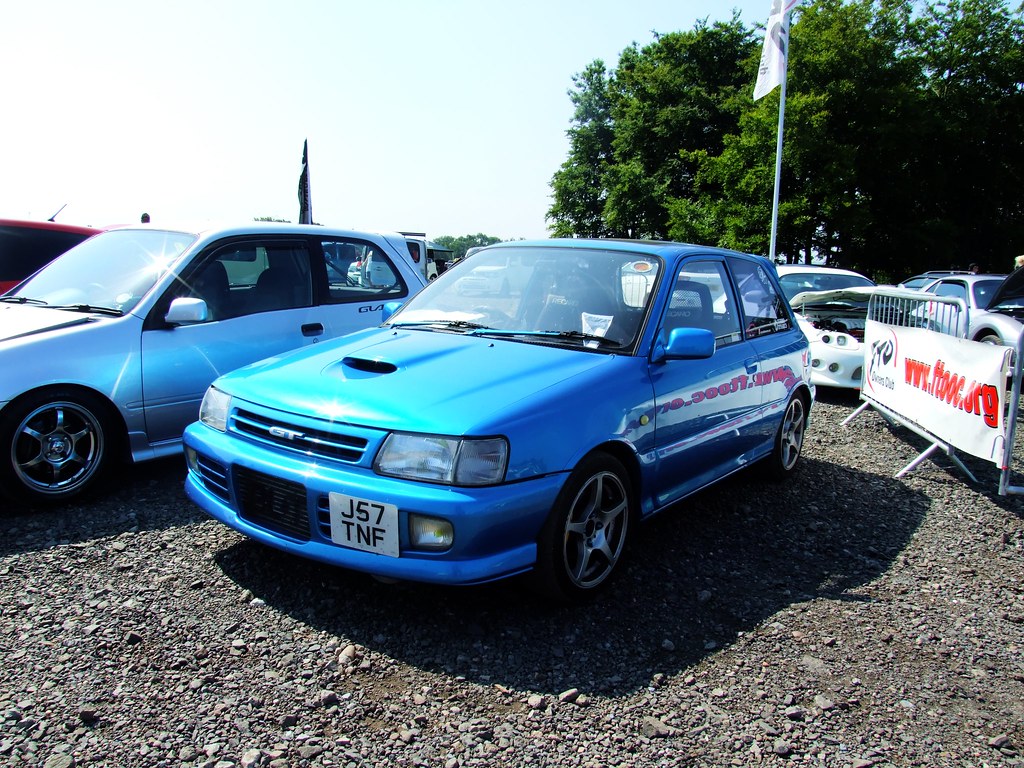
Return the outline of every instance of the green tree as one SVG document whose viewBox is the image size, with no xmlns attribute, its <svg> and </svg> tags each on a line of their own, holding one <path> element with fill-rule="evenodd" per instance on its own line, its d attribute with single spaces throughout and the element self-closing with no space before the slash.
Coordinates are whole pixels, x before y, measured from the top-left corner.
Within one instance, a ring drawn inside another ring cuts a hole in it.
<svg viewBox="0 0 1024 768">
<path fill-rule="evenodd" d="M 1024 27 L 1020 7 L 1012 13 L 1001 0 L 950 0 L 946 4 L 928 5 L 924 13 L 918 51 L 927 81 L 928 107 L 933 120 L 926 150 L 933 163 L 933 174 L 928 178 L 926 208 L 921 212 L 931 256 L 940 255 L 944 263 L 964 266 L 974 261 L 986 269 L 1002 271 L 1010 269 L 1013 257 L 1024 250 L 1024 141 Z"/>
<path fill-rule="evenodd" d="M 735 133 L 743 105 L 737 95 L 748 88 L 749 76 L 739 65 L 751 56 L 756 45 L 736 14 L 730 22 L 709 24 L 700 20 L 691 31 L 658 35 L 653 43 L 639 50 L 634 46 L 624 51 L 611 82 L 612 100 L 614 167 L 607 177 L 610 181 L 605 217 L 619 235 L 639 237 L 665 237 L 669 230 L 669 201 L 690 196 L 698 169 L 694 153 L 720 154 L 726 136 Z"/>
<path fill-rule="evenodd" d="M 900 167 L 891 160 L 905 146 L 915 123 L 915 68 L 900 61 L 898 51 L 908 26 L 907 3 L 878 13 L 869 0 L 846 3 L 824 0 L 806 8 L 792 27 L 778 227 L 777 252 L 785 261 L 809 260 L 814 256 L 855 268 L 860 267 L 870 225 L 874 193 L 886 190 Z M 739 133 L 726 139 L 722 154 L 698 153 L 699 170 L 694 196 L 671 201 L 672 238 L 715 235 L 715 244 L 761 253 L 768 252 L 780 94 L 778 90 L 758 102 L 751 102 L 739 121 Z M 757 71 L 753 57 L 743 68 Z M 871 183 L 876 170 L 883 184 Z"/>
<path fill-rule="evenodd" d="M 474 235 L 466 235 L 458 237 L 445 235 L 434 238 L 434 242 L 452 250 L 454 261 L 463 258 L 469 248 L 490 245 L 501 241 L 499 238 L 478 233 Z"/>
<path fill-rule="evenodd" d="M 697 23 L 692 31 L 655 36 L 655 42 L 639 50 L 635 44 L 624 51 L 614 75 L 607 75 L 603 62 L 596 61 L 574 79 L 576 89 L 569 94 L 576 108 L 569 133 L 570 154 L 552 180 L 554 202 L 547 215 L 555 236 L 665 237 L 668 226 L 668 203 L 673 197 L 687 194 L 697 170 L 691 158 L 680 153 L 683 148 L 720 152 L 725 135 L 734 130 L 740 110 L 736 96 L 749 77 L 737 64 L 749 56 L 755 45 L 736 14 L 730 23 Z"/>
<path fill-rule="evenodd" d="M 570 146 L 568 156 L 552 179 L 553 203 L 547 214 L 552 234 L 557 237 L 600 237 L 614 234 L 605 222 L 605 204 L 607 197 L 606 175 L 612 159 L 612 128 L 607 75 L 603 61 L 595 60 L 583 72 L 573 77 L 574 89 L 567 92 L 575 108 L 571 126 L 567 132 Z"/>
<path fill-rule="evenodd" d="M 889 281 L 926 268 L 969 264 L 1002 270 L 1024 249 L 1024 198 L 1020 193 L 1024 166 L 1024 25 L 1021 8 L 1011 11 L 1003 0 L 950 0 L 935 6 L 915 0 L 818 0 L 797 10 L 792 24 L 778 229 L 777 252 L 787 262 L 821 257 Z M 779 90 L 754 103 L 751 94 L 764 32 L 747 32 L 735 17 L 730 25 L 698 23 L 692 31 L 662 35 L 646 48 L 628 47 L 610 75 L 599 62 L 576 79 L 569 156 L 551 182 L 555 201 L 548 215 L 554 234 L 666 237 L 765 253 L 769 247 Z"/>
</svg>

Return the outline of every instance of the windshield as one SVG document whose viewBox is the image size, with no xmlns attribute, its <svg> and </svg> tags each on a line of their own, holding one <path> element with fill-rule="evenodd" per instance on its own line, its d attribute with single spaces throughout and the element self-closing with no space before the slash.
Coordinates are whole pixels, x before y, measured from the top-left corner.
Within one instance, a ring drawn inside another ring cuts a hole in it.
<svg viewBox="0 0 1024 768">
<path fill-rule="evenodd" d="M 980 308 L 987 308 L 990 304 L 999 286 L 1003 283 L 1003 279 L 995 279 L 991 280 L 978 280 L 973 283 L 971 289 L 974 299 L 974 305 Z"/>
<path fill-rule="evenodd" d="M 458 263 L 421 291 L 390 319 L 388 325 L 518 338 L 519 340 L 548 343 L 573 343 L 605 349 L 620 349 L 634 344 L 663 263 L 655 257 L 622 251 L 561 247 L 523 246 L 484 249 Z"/>
<path fill-rule="evenodd" d="M 83 305 L 129 312 L 154 285 L 163 274 L 195 239 L 194 235 L 156 230 L 125 229 L 101 233 L 73 248 L 43 268 L 8 295 L 55 306 Z"/>
<path fill-rule="evenodd" d="M 807 291 L 827 291 L 853 287 L 869 287 L 876 284 L 864 276 L 818 272 L 801 272 L 780 275 L 779 281 L 786 298 L 790 300 L 799 293 Z"/>
</svg>

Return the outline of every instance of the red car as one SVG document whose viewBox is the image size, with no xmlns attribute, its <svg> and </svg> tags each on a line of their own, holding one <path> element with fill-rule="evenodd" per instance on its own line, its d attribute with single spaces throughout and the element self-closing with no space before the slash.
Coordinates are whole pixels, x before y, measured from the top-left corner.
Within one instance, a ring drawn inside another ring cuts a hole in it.
<svg viewBox="0 0 1024 768">
<path fill-rule="evenodd" d="M 90 227 L 62 224 L 49 221 L 24 221 L 0 219 L 0 294 L 4 293 L 64 252 L 102 230 Z"/>
</svg>

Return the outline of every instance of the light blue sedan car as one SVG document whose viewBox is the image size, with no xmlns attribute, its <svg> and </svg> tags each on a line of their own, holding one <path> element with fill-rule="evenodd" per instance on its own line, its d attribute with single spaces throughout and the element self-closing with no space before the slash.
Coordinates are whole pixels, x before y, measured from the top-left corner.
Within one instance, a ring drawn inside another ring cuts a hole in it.
<svg viewBox="0 0 1024 768">
<path fill-rule="evenodd" d="M 571 601 L 602 587 L 617 567 L 636 522 L 755 462 L 776 476 L 788 475 L 798 462 L 813 396 L 808 345 L 782 292 L 771 264 L 763 258 L 711 248 L 667 243 L 573 239 L 504 243 L 483 249 L 448 270 L 377 328 L 255 364 L 217 379 L 205 395 L 199 420 L 186 429 L 187 495 L 212 516 L 253 539 L 301 556 L 387 578 L 450 584 L 473 584 L 531 571 L 546 594 Z M 502 295 L 466 294 L 460 283 L 514 259 L 529 271 L 521 287 Z"/>
<path fill-rule="evenodd" d="M 182 431 L 196 418 L 206 389 L 217 376 L 257 360 L 381 323 L 384 303 L 404 299 L 427 283 L 409 259 L 404 237 L 309 226 L 251 222 L 240 226 L 173 230 L 149 225 L 113 229 L 86 240 L 0 298 L 0 495 L 28 504 L 65 501 L 95 486 L 118 459 L 141 461 L 180 452 Z M 358 261 L 373 272 L 349 280 L 349 264 Z"/>
</svg>

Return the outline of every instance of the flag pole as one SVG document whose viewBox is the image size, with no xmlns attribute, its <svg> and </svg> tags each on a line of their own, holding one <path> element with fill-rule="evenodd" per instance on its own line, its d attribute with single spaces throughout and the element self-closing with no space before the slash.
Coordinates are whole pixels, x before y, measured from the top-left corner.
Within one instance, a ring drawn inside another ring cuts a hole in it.
<svg viewBox="0 0 1024 768">
<path fill-rule="evenodd" d="M 783 137 L 788 65 L 788 49 L 791 12 L 800 0 L 773 0 L 765 32 L 765 37 L 759 69 L 753 97 L 755 101 L 766 95 L 776 87 L 780 87 L 780 95 L 777 136 L 769 257 L 773 264 L 776 259 L 777 233 L 781 175 Z"/>
<path fill-rule="evenodd" d="M 780 98 L 778 122 L 775 168 L 769 256 L 770 261 L 774 264 L 776 260 L 776 250 L 780 188 L 782 161 L 783 133 L 786 98 L 787 76 L 787 68 L 782 71 L 780 86 Z"/>
</svg>

